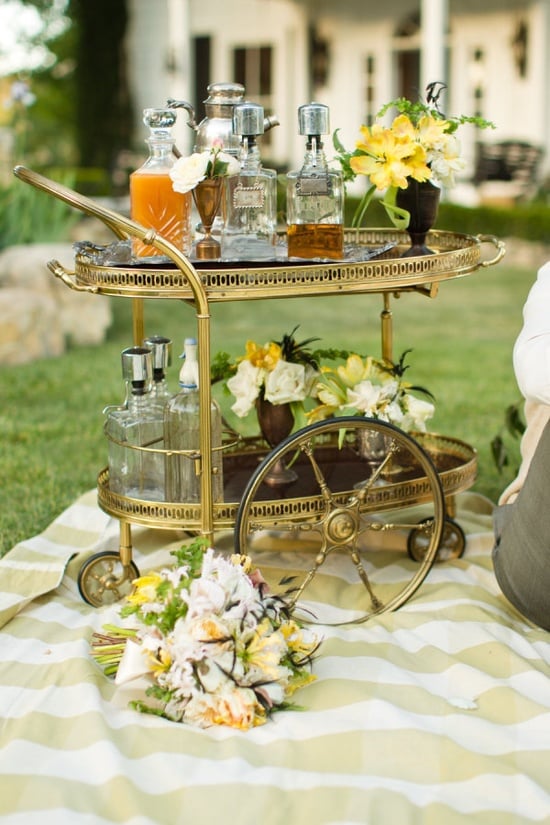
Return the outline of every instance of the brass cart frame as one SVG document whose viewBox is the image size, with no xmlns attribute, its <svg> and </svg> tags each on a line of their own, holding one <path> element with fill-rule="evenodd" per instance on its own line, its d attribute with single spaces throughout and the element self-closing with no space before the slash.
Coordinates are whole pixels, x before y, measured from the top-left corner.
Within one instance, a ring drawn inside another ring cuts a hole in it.
<svg viewBox="0 0 550 825">
<path fill-rule="evenodd" d="M 144 339 L 144 299 L 171 298 L 183 300 L 195 308 L 199 357 L 200 445 L 196 460 L 200 480 L 201 504 L 140 501 L 110 492 L 107 469 L 100 472 L 98 479 L 98 499 L 101 507 L 120 521 L 119 559 L 124 572 L 120 578 L 106 571 L 104 588 L 118 595 L 120 582 L 130 581 L 137 570 L 132 561 L 131 524 L 186 529 L 213 541 L 214 529 L 237 527 L 237 542 L 242 546 L 247 519 L 257 517 L 264 528 L 277 508 L 265 501 L 256 509 L 253 500 L 262 481 L 262 468 L 252 474 L 242 502 L 214 502 L 212 495 L 212 443 L 210 425 L 211 383 L 210 378 L 210 303 L 282 297 L 377 293 L 382 295 L 381 344 L 383 358 L 392 359 L 392 327 L 391 296 L 412 290 L 434 298 L 441 282 L 496 264 L 504 256 L 504 245 L 492 236 L 472 236 L 433 230 L 428 239 L 437 254 L 416 258 L 398 258 L 392 250 L 365 262 L 285 264 L 261 266 L 223 265 L 212 261 L 199 270 L 175 247 L 158 234 L 72 190 L 20 165 L 13 172 L 19 179 L 92 216 L 99 218 L 119 239 L 136 238 L 154 247 L 171 261 L 174 267 L 103 266 L 92 264 L 87 256 L 77 253 L 74 272 L 69 272 L 56 261 L 48 262 L 48 268 L 70 288 L 78 291 L 132 298 L 133 338 L 137 345 Z M 420 584 L 434 560 L 444 528 L 445 499 L 451 508 L 454 495 L 474 483 L 476 471 L 476 452 L 461 441 L 428 434 L 418 434 L 418 442 L 390 425 L 368 420 L 359 424 L 390 435 L 392 447 L 382 466 L 386 468 L 392 452 L 407 451 L 422 472 L 414 483 L 390 483 L 383 497 L 374 492 L 375 505 L 382 510 L 401 501 L 414 503 L 429 494 L 434 500 L 434 514 L 427 527 L 412 531 L 412 535 L 428 537 L 428 545 L 419 554 L 420 568 L 400 595 L 384 604 L 372 599 L 372 613 L 400 606 Z M 311 460 L 323 495 L 304 503 L 303 518 L 308 529 L 317 519 L 326 535 L 345 533 L 353 539 L 354 525 L 364 494 L 346 494 L 351 506 L 327 492 L 322 473 Z M 363 229 L 346 231 L 346 241 L 382 248 L 389 243 L 403 247 L 407 234 L 395 230 Z M 287 439 L 291 449 L 308 453 L 310 432 L 317 431 L 314 424 Z M 349 538 L 338 538 L 347 548 L 368 591 L 371 586 Z M 496 246 L 496 254 L 491 260 L 481 260 L 481 247 L 485 242 Z M 311 579 L 331 548 L 325 545 L 308 575 Z M 337 426 L 333 421 L 321 435 L 334 445 Z M 277 459 L 277 448 L 264 459 L 270 467 Z M 330 500 L 330 513 L 322 502 L 323 516 L 315 501 Z M 431 462 L 432 447 L 436 458 L 450 456 L 453 460 Z M 257 446 L 247 447 L 248 454 L 258 456 Z M 384 471 L 379 468 L 373 475 L 374 480 Z"/>
</svg>

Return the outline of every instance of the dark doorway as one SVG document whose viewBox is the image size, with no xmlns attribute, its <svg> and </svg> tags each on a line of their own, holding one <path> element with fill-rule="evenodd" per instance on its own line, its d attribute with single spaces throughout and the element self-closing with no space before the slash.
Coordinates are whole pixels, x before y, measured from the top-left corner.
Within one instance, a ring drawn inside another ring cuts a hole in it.
<svg viewBox="0 0 550 825">
<path fill-rule="evenodd" d="M 416 100 L 421 96 L 420 83 L 420 50 L 410 50 L 400 51 L 396 53 L 397 84 L 397 96 L 406 98 L 410 100 Z"/>
<path fill-rule="evenodd" d="M 211 65 L 211 38 L 207 36 L 195 37 L 193 40 L 193 53 L 194 99 L 193 103 L 195 110 L 197 123 L 205 117 L 204 101 L 207 96 L 207 87 L 212 81 L 210 77 Z"/>
</svg>

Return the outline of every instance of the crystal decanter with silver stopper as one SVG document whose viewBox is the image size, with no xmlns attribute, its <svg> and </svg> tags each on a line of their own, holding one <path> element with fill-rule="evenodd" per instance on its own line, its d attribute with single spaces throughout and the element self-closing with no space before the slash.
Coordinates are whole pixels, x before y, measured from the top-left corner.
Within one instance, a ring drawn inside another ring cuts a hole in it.
<svg viewBox="0 0 550 825">
<path fill-rule="evenodd" d="M 289 258 L 324 259 L 343 259 L 343 208 L 344 194 L 342 177 L 339 172 L 328 167 L 323 147 L 322 136 L 329 133 L 329 111 L 327 106 L 317 103 L 311 103 L 298 107 L 299 134 L 306 136 L 306 149 L 302 167 L 299 171 L 292 171 L 287 174 L 287 237 Z"/>
</svg>

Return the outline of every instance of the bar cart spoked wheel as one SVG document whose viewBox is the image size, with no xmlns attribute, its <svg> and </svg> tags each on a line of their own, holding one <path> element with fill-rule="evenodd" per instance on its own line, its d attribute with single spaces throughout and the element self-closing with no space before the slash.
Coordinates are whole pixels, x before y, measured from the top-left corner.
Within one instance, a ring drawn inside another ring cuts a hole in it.
<svg viewBox="0 0 550 825">
<path fill-rule="evenodd" d="M 366 592 L 356 600 L 360 613 L 355 621 L 364 621 L 372 615 L 398 608 L 417 590 L 431 568 L 439 548 L 445 517 L 445 504 L 442 482 L 429 455 L 415 439 L 393 425 L 369 418 L 350 416 L 329 419 L 312 424 L 291 435 L 269 453 L 250 478 L 237 513 L 235 531 L 238 551 L 253 558 L 261 569 L 269 569 L 274 553 L 292 549 L 292 574 L 286 573 L 283 584 L 267 580 L 271 591 L 284 593 L 288 602 L 300 610 L 300 601 L 316 575 L 321 575 L 331 556 L 345 555 Z M 423 557 L 404 565 L 401 551 L 409 531 L 416 529 L 419 508 L 430 512 L 425 516 L 422 533 L 425 543 Z M 282 497 L 274 500 L 270 473 L 280 464 L 291 465 L 296 477 Z M 268 563 L 263 566 L 261 557 L 266 555 Z M 317 620 L 328 623 L 324 617 L 317 616 Z"/>
</svg>

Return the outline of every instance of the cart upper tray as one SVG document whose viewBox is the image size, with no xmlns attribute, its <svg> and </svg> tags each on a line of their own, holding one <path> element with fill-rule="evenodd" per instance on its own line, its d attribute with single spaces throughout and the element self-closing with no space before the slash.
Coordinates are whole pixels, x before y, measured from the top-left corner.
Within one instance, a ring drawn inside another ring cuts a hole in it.
<svg viewBox="0 0 550 825">
<path fill-rule="evenodd" d="M 504 245 L 492 236 L 474 236 L 439 230 L 429 232 L 427 243 L 435 254 L 418 257 L 399 257 L 409 246 L 407 233 L 391 229 L 345 230 L 346 242 L 383 250 L 389 244 L 396 244 L 393 248 L 363 262 L 299 263 L 279 261 L 265 264 L 250 262 L 231 265 L 205 261 L 196 267 L 208 302 L 234 301 L 280 297 L 349 293 L 379 292 L 427 289 L 434 283 L 464 275 L 497 262 L 504 255 Z M 193 299 L 193 292 L 185 273 L 173 265 L 155 268 L 150 265 L 140 268 L 133 265 L 101 266 L 90 262 L 89 256 L 77 253 L 75 261 L 75 286 L 107 294 L 135 297 Z M 491 243 L 498 249 L 494 259 L 482 261 L 483 243 Z"/>
</svg>

